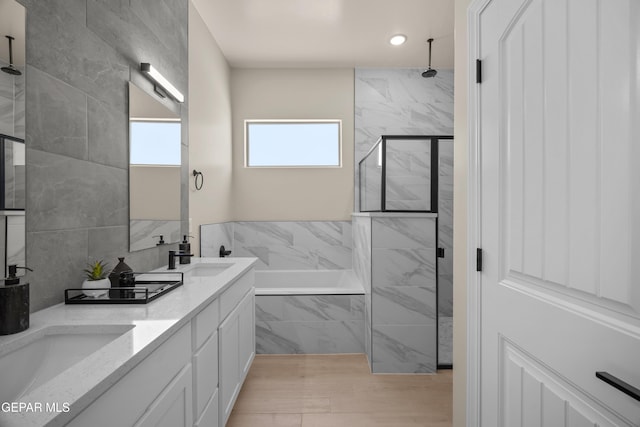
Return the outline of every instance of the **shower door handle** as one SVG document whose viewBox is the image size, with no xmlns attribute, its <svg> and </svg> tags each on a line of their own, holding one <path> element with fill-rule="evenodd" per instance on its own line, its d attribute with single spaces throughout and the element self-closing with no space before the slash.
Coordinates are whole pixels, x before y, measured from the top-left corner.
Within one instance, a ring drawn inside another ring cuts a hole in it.
<svg viewBox="0 0 640 427">
<path fill-rule="evenodd" d="M 617 389 L 638 401 L 640 401 L 640 389 L 637 388 L 610 374 L 603 371 L 599 371 L 595 373 L 596 377 Z"/>
</svg>

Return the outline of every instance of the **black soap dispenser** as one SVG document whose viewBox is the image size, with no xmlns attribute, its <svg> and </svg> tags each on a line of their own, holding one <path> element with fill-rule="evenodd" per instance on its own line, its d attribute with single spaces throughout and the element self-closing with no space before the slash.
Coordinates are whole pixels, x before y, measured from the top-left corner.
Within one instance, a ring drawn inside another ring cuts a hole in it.
<svg viewBox="0 0 640 427">
<path fill-rule="evenodd" d="M 183 237 L 183 241 L 179 244 L 179 251 L 182 253 L 187 254 L 191 254 L 191 247 L 188 238 L 193 236 L 184 235 Z M 191 257 L 189 255 L 188 257 L 182 256 L 183 257 L 179 257 L 179 264 L 190 264 Z"/>
<path fill-rule="evenodd" d="M 9 265 L 8 270 L 8 277 L 5 278 L 2 286 L 0 286 L 0 335 L 7 335 L 21 332 L 29 328 L 29 283 L 20 283 L 20 278 L 16 276 L 17 268 L 29 269 L 25 267 L 18 267 L 15 265 Z"/>
</svg>

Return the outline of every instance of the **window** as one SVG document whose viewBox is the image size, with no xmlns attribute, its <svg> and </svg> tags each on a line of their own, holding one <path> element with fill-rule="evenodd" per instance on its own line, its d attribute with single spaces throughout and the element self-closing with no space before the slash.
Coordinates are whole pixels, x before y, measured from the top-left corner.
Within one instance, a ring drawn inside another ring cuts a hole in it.
<svg viewBox="0 0 640 427">
<path fill-rule="evenodd" d="M 341 167 L 341 120 L 292 120 L 272 121 L 246 120 L 245 125 L 245 166 L 250 167 Z"/>
<path fill-rule="evenodd" d="M 130 125 L 130 164 L 145 165 L 181 165 L 181 125 L 180 121 L 173 121 L 131 120 Z"/>
</svg>

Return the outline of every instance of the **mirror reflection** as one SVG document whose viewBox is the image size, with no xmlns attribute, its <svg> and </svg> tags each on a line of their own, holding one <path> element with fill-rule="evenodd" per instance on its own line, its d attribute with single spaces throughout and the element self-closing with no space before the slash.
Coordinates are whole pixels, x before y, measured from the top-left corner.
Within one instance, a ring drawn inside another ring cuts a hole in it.
<svg viewBox="0 0 640 427">
<path fill-rule="evenodd" d="M 181 126 L 180 117 L 168 109 L 155 99 L 133 84 L 129 82 L 129 183 L 130 205 L 130 252 L 153 247 L 160 243 L 174 243 L 180 241 L 181 222 L 180 218 Z"/>
<path fill-rule="evenodd" d="M 12 264 L 26 266 L 25 249 L 25 135 L 25 22 L 26 15 L 25 8 L 14 0 L 0 0 L 0 153 L 1 157 L 0 162 L 0 213 L 0 267 L 5 278 L 7 274 L 7 266 Z M 25 270 L 18 270 L 18 275 L 23 275 Z"/>
</svg>

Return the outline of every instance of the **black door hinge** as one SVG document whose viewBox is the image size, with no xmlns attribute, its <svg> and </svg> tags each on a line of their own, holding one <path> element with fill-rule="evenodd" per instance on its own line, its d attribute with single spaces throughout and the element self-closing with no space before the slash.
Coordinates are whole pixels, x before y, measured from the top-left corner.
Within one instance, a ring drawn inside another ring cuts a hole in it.
<svg viewBox="0 0 640 427">
<path fill-rule="evenodd" d="M 445 258 L 445 248 L 437 248 L 437 257 L 440 258 Z"/>
<path fill-rule="evenodd" d="M 476 271 L 481 272 L 482 270 L 483 265 L 482 264 L 482 250 L 481 248 L 477 248 L 476 257 Z"/>
<path fill-rule="evenodd" d="M 477 59 L 476 62 L 476 83 L 480 84 L 482 81 L 482 61 L 479 59 Z"/>
</svg>

